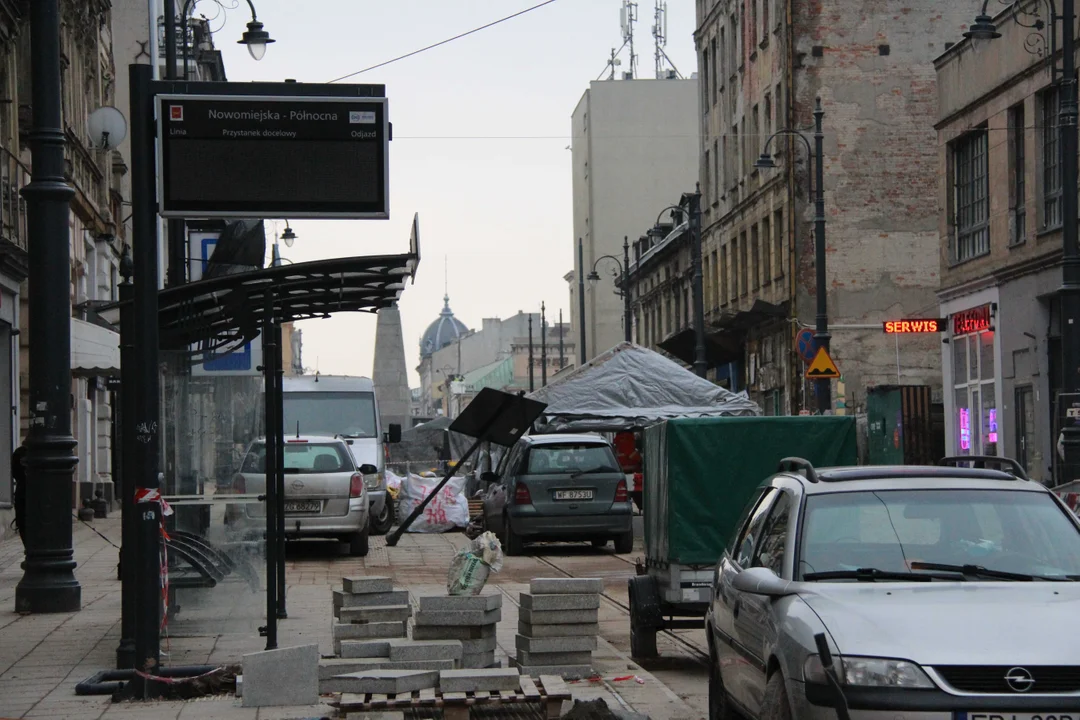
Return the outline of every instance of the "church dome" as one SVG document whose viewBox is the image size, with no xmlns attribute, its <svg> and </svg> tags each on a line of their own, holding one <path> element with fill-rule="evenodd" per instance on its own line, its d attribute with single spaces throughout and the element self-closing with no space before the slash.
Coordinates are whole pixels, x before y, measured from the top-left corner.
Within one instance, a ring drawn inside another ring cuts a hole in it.
<svg viewBox="0 0 1080 720">
<path fill-rule="evenodd" d="M 449 345 L 458 338 L 462 337 L 470 332 L 464 323 L 455 318 L 449 306 L 449 299 L 447 294 L 444 298 L 444 306 L 438 318 L 430 324 L 423 334 L 420 343 L 420 349 L 421 357 L 427 357 L 440 349 Z"/>
</svg>

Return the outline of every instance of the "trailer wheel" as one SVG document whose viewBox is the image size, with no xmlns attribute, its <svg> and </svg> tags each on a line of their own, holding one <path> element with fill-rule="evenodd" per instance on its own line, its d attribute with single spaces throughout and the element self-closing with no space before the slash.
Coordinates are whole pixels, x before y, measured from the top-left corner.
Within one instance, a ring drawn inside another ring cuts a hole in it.
<svg viewBox="0 0 1080 720">
<path fill-rule="evenodd" d="M 658 654 L 656 639 L 657 630 L 656 617 L 659 607 L 654 578 L 647 575 L 631 578 L 628 582 L 628 589 L 630 609 L 631 637 L 631 654 L 633 658 L 656 658 Z"/>
</svg>

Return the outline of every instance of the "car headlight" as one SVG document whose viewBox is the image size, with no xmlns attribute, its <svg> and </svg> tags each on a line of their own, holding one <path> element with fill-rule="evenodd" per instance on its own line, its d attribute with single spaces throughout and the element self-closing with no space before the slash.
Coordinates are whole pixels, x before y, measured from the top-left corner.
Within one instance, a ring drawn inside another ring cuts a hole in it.
<svg viewBox="0 0 1080 720">
<path fill-rule="evenodd" d="M 382 480 L 381 476 L 377 474 L 363 476 L 365 485 L 368 490 L 374 490 L 380 487 Z"/>
<path fill-rule="evenodd" d="M 929 689 L 935 687 L 918 665 L 905 660 L 851 656 L 834 657 L 834 662 L 838 667 L 838 675 L 842 683 L 849 686 Z M 810 655 L 804 665 L 804 680 L 809 683 L 825 684 L 827 681 L 824 669 L 818 655 Z"/>
</svg>

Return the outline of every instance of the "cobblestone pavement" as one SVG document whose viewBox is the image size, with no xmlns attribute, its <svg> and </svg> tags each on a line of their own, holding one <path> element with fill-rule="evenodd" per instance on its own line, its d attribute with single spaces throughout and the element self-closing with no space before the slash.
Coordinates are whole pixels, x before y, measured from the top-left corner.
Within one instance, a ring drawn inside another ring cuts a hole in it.
<svg viewBox="0 0 1080 720">
<path fill-rule="evenodd" d="M 120 637 L 120 585 L 117 579 L 117 550 L 120 534 L 119 514 L 108 519 L 74 524 L 77 576 L 82 586 L 82 611 L 68 614 L 20 616 L 13 611 L 15 587 L 21 576 L 22 546 L 17 538 L 0 543 L 0 720 L 11 718 L 139 718 L 281 720 L 334 714 L 332 707 L 243 709 L 231 695 L 184 702 L 112 703 L 108 696 L 76 696 L 74 686 L 101 670 L 115 667 L 115 653 Z M 601 608 L 601 641 L 593 661 L 604 680 L 572 684 L 575 698 L 603 697 L 609 704 L 647 714 L 653 720 L 694 720 L 705 716 L 707 673 L 697 649 L 705 646 L 702 631 L 680 632 L 680 642 L 664 634 L 657 639 L 662 657 L 642 667 L 629 659 L 629 624 L 625 611 L 627 578 L 633 574 L 632 558 L 580 545 L 552 545 L 524 557 L 506 558 L 503 570 L 488 580 L 504 594 L 503 619 L 498 628 L 499 658 L 514 654 L 518 597 L 532 577 L 572 576 L 605 578 L 605 598 Z M 460 532 L 440 535 L 406 534 L 396 548 L 387 548 L 382 538 L 374 538 L 367 558 L 350 558 L 335 543 L 311 542 L 291 544 L 287 556 L 287 618 L 279 623 L 279 646 L 318 643 L 323 654 L 331 655 L 331 591 L 346 575 L 385 574 L 414 595 L 445 593 L 446 571 L 455 552 L 468 541 Z M 252 592 L 246 585 L 225 583 L 214 589 L 183 591 L 178 599 L 179 614 L 168 623 L 162 643 L 164 665 L 239 663 L 242 655 L 266 647 L 256 628 L 264 622 L 265 594 Z"/>
</svg>

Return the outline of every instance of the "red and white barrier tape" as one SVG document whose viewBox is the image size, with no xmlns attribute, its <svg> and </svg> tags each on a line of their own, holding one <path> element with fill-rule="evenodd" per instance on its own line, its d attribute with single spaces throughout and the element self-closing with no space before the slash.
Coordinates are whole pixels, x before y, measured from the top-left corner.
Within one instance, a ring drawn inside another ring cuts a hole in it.
<svg viewBox="0 0 1080 720">
<path fill-rule="evenodd" d="M 173 514 L 173 510 L 160 494 L 160 490 L 156 488 L 135 488 L 135 504 L 158 503 L 161 509 L 160 526 L 160 531 L 162 539 L 162 550 L 159 560 L 161 593 L 163 610 L 159 630 L 165 630 L 167 623 L 169 606 L 168 601 L 169 588 L 167 543 L 170 538 L 165 527 L 165 517 Z"/>
<path fill-rule="evenodd" d="M 143 672 L 136 669 L 133 673 L 142 678 L 166 684 L 177 684 L 191 681 L 209 676 L 221 672 L 224 668 L 220 667 L 199 675 L 187 677 L 164 677 Z"/>
</svg>

